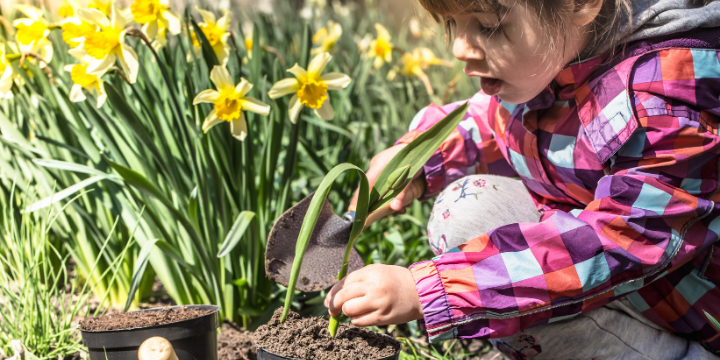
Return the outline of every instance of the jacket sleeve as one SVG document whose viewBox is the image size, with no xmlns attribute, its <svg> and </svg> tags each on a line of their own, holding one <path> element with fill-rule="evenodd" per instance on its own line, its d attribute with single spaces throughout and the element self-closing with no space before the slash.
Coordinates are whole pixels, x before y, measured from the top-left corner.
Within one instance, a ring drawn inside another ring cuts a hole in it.
<svg viewBox="0 0 720 360">
<path fill-rule="evenodd" d="M 697 116 L 645 115 L 638 118 L 639 126 L 610 161 L 610 173 L 599 181 L 594 199 L 585 208 L 566 212 L 557 210 L 546 213 L 542 222 L 513 224 L 500 227 L 428 261 L 414 264 L 411 268 L 424 311 L 424 326 L 432 341 L 471 337 L 494 338 L 510 336 L 526 328 L 568 318 L 603 305 L 613 299 L 636 290 L 691 260 L 718 239 L 720 223 L 712 201 L 708 200 L 718 188 L 718 157 L 720 142 L 716 130 L 707 129 L 700 118 L 711 119 L 717 126 L 717 118 L 705 112 Z"/>
<path fill-rule="evenodd" d="M 435 196 L 447 185 L 464 176 L 477 173 L 510 176 L 518 176 L 505 159 L 497 143 L 488 118 L 488 107 L 495 98 L 479 93 L 467 101 L 470 103 L 467 114 L 458 127 L 448 138 L 433 155 L 424 167 L 426 182 L 426 192 L 422 198 L 426 199 Z M 458 102 L 442 106 L 432 104 L 420 111 L 412 121 L 409 132 L 396 142 L 399 144 L 408 144 L 422 133 L 427 130 L 464 102 Z"/>
</svg>

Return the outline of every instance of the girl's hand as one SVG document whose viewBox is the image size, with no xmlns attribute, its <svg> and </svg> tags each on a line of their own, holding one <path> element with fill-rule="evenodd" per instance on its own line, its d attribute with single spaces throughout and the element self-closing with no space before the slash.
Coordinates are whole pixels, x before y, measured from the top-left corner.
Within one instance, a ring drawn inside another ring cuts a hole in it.
<svg viewBox="0 0 720 360">
<path fill-rule="evenodd" d="M 342 281 L 335 285 L 325 299 L 325 306 L 329 308 L 329 313 L 334 316 L 341 312 L 351 318 L 353 324 L 360 327 L 395 324 L 399 324 L 423 318 L 423 313 L 420 301 L 415 288 L 415 282 L 409 270 L 403 267 L 389 265 L 373 264 L 353 272 L 346 276 Z"/>
<path fill-rule="evenodd" d="M 380 174 L 396 154 L 406 146 L 406 144 L 399 144 L 382 151 L 373 157 L 366 175 L 371 189 Z M 409 187 L 402 192 L 390 203 L 390 207 L 397 213 L 405 213 L 405 199 L 418 199 L 423 194 L 408 194 L 409 191 L 413 191 L 417 188 Z M 357 202 L 358 195 L 356 191 L 350 203 L 349 210 L 355 210 Z"/>
</svg>

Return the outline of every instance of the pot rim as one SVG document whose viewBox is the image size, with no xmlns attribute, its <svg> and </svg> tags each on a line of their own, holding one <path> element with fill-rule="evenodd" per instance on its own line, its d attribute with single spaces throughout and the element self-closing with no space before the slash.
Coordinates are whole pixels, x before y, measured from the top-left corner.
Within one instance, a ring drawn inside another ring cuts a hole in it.
<svg viewBox="0 0 720 360">
<path fill-rule="evenodd" d="M 300 359 L 275 353 L 259 346 L 257 340 L 253 339 L 253 342 L 256 347 L 257 351 L 261 350 L 267 353 L 290 360 L 302 360 Z M 389 358 L 394 358 L 399 355 L 402 351 L 402 343 L 392 336 L 382 333 L 375 332 L 381 335 L 388 337 L 396 341 L 401 345 L 399 349 L 392 355 L 383 358 L 373 359 L 369 360 L 381 360 Z"/>
<path fill-rule="evenodd" d="M 183 323 L 187 321 L 191 321 L 202 318 L 207 316 L 211 316 L 219 312 L 221 306 L 213 305 L 198 304 L 194 305 L 174 305 L 169 307 L 174 308 L 184 307 L 195 308 L 201 308 L 203 307 L 214 310 L 204 315 L 193 318 L 178 321 L 155 325 L 140 327 L 110 330 L 82 330 L 79 326 L 78 329 L 83 333 L 91 333 L 93 334 L 108 333 L 130 331 L 141 329 L 151 329 L 155 328 L 164 327 L 170 325 Z M 143 309 L 127 312 L 128 313 L 160 311 L 167 307 L 156 307 L 158 308 Z"/>
</svg>

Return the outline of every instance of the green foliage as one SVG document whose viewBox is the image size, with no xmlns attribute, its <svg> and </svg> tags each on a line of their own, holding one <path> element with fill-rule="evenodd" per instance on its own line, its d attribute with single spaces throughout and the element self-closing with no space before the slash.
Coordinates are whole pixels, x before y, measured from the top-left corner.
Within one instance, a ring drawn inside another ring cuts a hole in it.
<svg viewBox="0 0 720 360">
<path fill-rule="evenodd" d="M 374 33 L 373 23 L 383 21 L 383 10 L 368 2 L 359 18 L 328 10 L 305 22 L 287 2 L 279 1 L 273 14 L 253 14 L 253 56 L 244 48 L 240 16 L 234 17 L 228 69 L 236 81 L 245 76 L 255 86 L 249 94 L 272 106 L 269 117 L 247 113 L 248 137 L 241 143 L 231 136 L 225 123 L 203 134 L 200 125 L 212 109 L 210 105 L 192 106 L 193 97 L 201 91 L 213 87 L 207 76 L 217 60 L 201 33 L 197 37 L 202 49 L 197 57 L 188 35 L 170 36 L 168 46 L 156 53 L 133 37 L 127 41 L 137 52 L 141 63 L 137 84 L 128 85 L 116 71 L 104 76 L 109 101 L 98 110 L 90 94 L 88 102 L 72 103 L 69 98 L 72 82 L 62 66 L 72 61 L 58 31 L 51 34 L 56 56 L 46 69 L 51 79 L 34 62 L 14 63 L 25 82 L 13 88 L 13 100 L 0 100 L 0 204 L 6 208 L 21 196 L 10 192 L 14 180 L 21 194 L 36 188 L 40 200 L 27 209 L 37 211 L 55 210 L 58 219 L 51 224 L 53 233 L 63 240 L 57 252 L 74 260 L 78 274 L 94 285 L 95 296 L 107 296 L 112 305 L 130 307 L 148 295 L 155 274 L 178 304 L 211 303 L 222 305 L 224 316 L 251 328 L 263 323 L 287 293 L 264 277 L 264 244 L 274 219 L 292 204 L 310 193 L 336 164 L 348 163 L 365 170 L 374 154 L 392 145 L 404 132 L 415 113 L 431 102 L 443 103 L 468 98 L 477 89 L 468 80 L 455 81 L 462 69 L 437 67 L 426 71 L 438 95 L 429 95 L 420 80 L 399 75 L 388 81 L 391 65 L 375 70 L 358 48 L 358 38 Z M 326 72 L 347 72 L 354 80 L 348 88 L 329 93 L 336 119 L 328 123 L 306 110 L 294 125 L 287 119 L 288 97 L 271 101 L 266 95 L 272 84 L 288 76 L 285 71 L 295 63 L 307 65 L 312 34 L 330 18 L 342 24 L 343 32 Z M 430 204 L 414 204 L 407 214 L 375 224 L 358 236 L 355 246 L 366 261 L 405 264 L 432 256 L 423 231 Z M 355 170 L 341 173 L 328 193 L 337 212 L 343 212 L 362 175 Z M 418 41 L 402 29 L 392 40 L 400 53 L 419 45 L 430 47 L 438 54 L 446 50 L 442 37 Z M 292 304 L 314 313 L 322 305 L 313 293 Z M 185 31 L 198 30 L 193 9 L 185 10 Z M 115 282 L 101 275 L 112 268 Z M 138 246 L 127 247 L 134 235 Z"/>
<path fill-rule="evenodd" d="M 54 239 L 53 223 L 59 219 L 59 214 L 53 210 L 22 214 L 18 219 L 15 208 L 6 208 L 3 224 L 0 228 L 0 237 L 2 237 L 2 249 L 0 255 L 0 347 L 4 354 L 12 355 L 18 347 L 25 351 L 23 359 L 36 359 L 49 360 L 62 359 L 79 352 L 84 348 L 73 324 L 77 317 L 85 316 L 89 310 L 88 301 L 93 290 L 93 285 L 87 282 L 81 283 L 76 275 L 69 274 L 67 267 L 68 257 L 61 254 Z M 121 256 L 110 263 L 111 267 L 100 275 L 101 279 L 109 278 L 108 283 L 112 286 L 114 275 L 123 261 L 126 251 L 122 251 Z M 110 240 L 109 236 L 101 247 L 101 255 Z M 103 296 L 98 306 L 102 307 L 108 297 Z M 131 240 L 125 250 L 132 247 Z"/>
</svg>

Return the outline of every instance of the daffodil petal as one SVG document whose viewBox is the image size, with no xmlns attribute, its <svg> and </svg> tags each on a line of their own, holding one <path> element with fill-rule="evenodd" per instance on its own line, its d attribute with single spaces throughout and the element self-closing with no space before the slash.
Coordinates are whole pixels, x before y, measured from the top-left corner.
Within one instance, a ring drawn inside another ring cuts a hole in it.
<svg viewBox="0 0 720 360">
<path fill-rule="evenodd" d="M 197 8 L 197 10 L 200 14 L 203 19 L 204 23 L 208 24 L 212 24 L 216 23 L 216 18 L 214 14 L 212 12 L 204 10 Z"/>
<path fill-rule="evenodd" d="M 290 119 L 292 123 L 296 123 L 299 114 L 303 107 L 303 105 L 299 100 L 298 96 L 296 95 L 291 98 L 289 105 L 288 111 Z"/>
<path fill-rule="evenodd" d="M 123 29 L 128 21 L 126 14 L 122 11 L 114 7 L 112 8 L 111 17 L 111 23 L 114 28 L 119 29 Z"/>
<path fill-rule="evenodd" d="M 213 127 L 223 122 L 223 120 L 219 119 L 216 115 L 215 111 L 213 110 L 208 115 L 204 121 L 202 127 L 203 132 L 206 133 Z"/>
<path fill-rule="evenodd" d="M 319 77 L 320 75 L 331 59 L 333 57 L 329 53 L 325 52 L 317 55 L 310 61 L 307 72 L 314 77 Z"/>
<path fill-rule="evenodd" d="M 387 41 L 391 40 L 391 37 L 387 29 L 382 25 L 376 22 L 375 26 L 378 36 L 377 38 L 380 40 Z"/>
<path fill-rule="evenodd" d="M 333 110 L 329 97 L 322 105 L 319 109 L 315 109 L 315 113 L 321 118 L 325 120 L 332 120 L 334 117 L 334 108 Z"/>
<path fill-rule="evenodd" d="M 225 31 L 229 30 L 231 18 L 230 20 L 230 13 L 229 11 L 225 11 L 224 15 L 217 21 L 217 27 L 222 30 Z"/>
<path fill-rule="evenodd" d="M 193 105 L 196 105 L 200 103 L 213 103 L 220 97 L 220 93 L 217 91 L 213 89 L 209 89 L 201 92 L 195 97 L 193 101 Z"/>
<path fill-rule="evenodd" d="M 161 15 L 166 22 L 167 27 L 169 32 L 174 35 L 177 35 L 181 33 L 181 23 L 180 19 L 177 15 L 167 9 L 166 11 L 163 11 Z"/>
<path fill-rule="evenodd" d="M 382 58 L 379 57 L 375 57 L 374 62 L 374 68 L 378 69 L 382 67 L 383 66 L 385 62 Z"/>
<path fill-rule="evenodd" d="M 34 20 L 37 21 L 43 17 L 42 12 L 40 9 L 31 5 L 23 4 L 19 4 L 15 5 L 16 9 L 25 15 Z"/>
<path fill-rule="evenodd" d="M 98 82 L 95 89 L 97 94 L 97 102 L 96 106 L 98 109 L 102 107 L 106 101 L 107 99 L 107 94 L 104 87 L 102 80 L 98 80 Z"/>
<path fill-rule="evenodd" d="M 235 88 L 235 85 L 231 76 L 229 72 L 225 67 L 216 65 L 211 72 L 210 77 L 211 80 L 215 85 L 218 89 L 231 88 Z"/>
<path fill-rule="evenodd" d="M 293 67 L 287 70 L 289 72 L 293 74 L 296 78 L 300 78 L 306 75 L 307 73 L 307 71 L 301 67 L 296 63 Z"/>
<path fill-rule="evenodd" d="M 293 78 L 287 78 L 276 82 L 270 90 L 268 94 L 271 99 L 276 99 L 280 97 L 284 96 L 288 94 L 295 93 L 300 89 L 300 85 L 297 79 Z"/>
<path fill-rule="evenodd" d="M 86 72 L 91 75 L 96 75 L 100 76 L 104 74 L 114 65 L 116 58 L 115 54 L 110 54 L 103 59 L 97 60 L 99 59 L 94 59 L 88 66 Z"/>
<path fill-rule="evenodd" d="M 155 39 L 157 36 L 159 30 L 159 26 L 158 21 L 152 21 L 143 25 L 142 30 L 146 35 L 149 39 Z"/>
<path fill-rule="evenodd" d="M 269 115 L 270 110 L 270 106 L 261 102 L 261 101 L 255 98 L 251 97 L 245 97 L 244 99 L 240 100 L 240 104 L 243 110 L 253 112 L 265 116 Z"/>
<path fill-rule="evenodd" d="M 244 140 L 247 135 L 247 123 L 244 115 L 242 113 L 239 118 L 235 119 L 230 122 L 231 134 L 240 141 L 244 141 Z"/>
<path fill-rule="evenodd" d="M 341 73 L 333 72 L 335 73 L 329 73 L 321 76 L 321 81 L 327 85 L 329 90 L 339 90 L 343 89 L 349 85 L 352 80 L 348 75 Z"/>
<path fill-rule="evenodd" d="M 77 9 L 77 15 L 80 20 L 96 25 L 103 27 L 110 27 L 110 21 L 103 13 L 96 9 Z"/>
<path fill-rule="evenodd" d="M 76 84 L 72 86 L 69 97 L 72 102 L 81 102 L 86 100 L 86 97 L 83 91 L 82 85 Z"/>
<path fill-rule="evenodd" d="M 118 57 L 120 64 L 127 76 L 130 83 L 135 83 L 138 75 L 139 69 L 139 63 L 138 56 L 132 48 L 128 46 L 123 46 L 122 49 L 121 56 Z"/>
<path fill-rule="evenodd" d="M 72 70 L 75 65 L 73 64 L 68 64 L 63 67 L 63 70 L 67 72 L 72 72 Z"/>
<path fill-rule="evenodd" d="M 17 19 L 12 22 L 13 26 L 16 27 L 19 25 L 30 26 L 36 22 L 35 20 L 28 18 L 20 18 L 22 19 Z"/>
<path fill-rule="evenodd" d="M 245 78 L 241 78 L 241 82 L 237 84 L 235 88 L 235 92 L 240 94 L 240 96 L 244 96 L 253 88 L 253 84 L 249 83 Z"/>
</svg>

